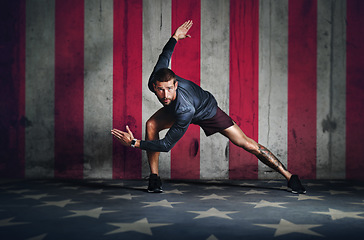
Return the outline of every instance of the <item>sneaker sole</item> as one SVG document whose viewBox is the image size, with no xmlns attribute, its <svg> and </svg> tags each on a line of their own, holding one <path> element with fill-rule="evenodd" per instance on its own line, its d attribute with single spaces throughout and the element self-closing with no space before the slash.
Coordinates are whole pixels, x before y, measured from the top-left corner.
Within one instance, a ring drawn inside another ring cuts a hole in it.
<svg viewBox="0 0 364 240">
<path fill-rule="evenodd" d="M 291 189 L 287 189 L 287 191 L 295 194 L 306 194 L 306 190 L 302 192 L 299 192 Z"/>
<path fill-rule="evenodd" d="M 151 190 L 147 190 L 149 194 L 150 193 L 163 193 L 163 190 L 153 190 L 155 191 Z"/>
</svg>

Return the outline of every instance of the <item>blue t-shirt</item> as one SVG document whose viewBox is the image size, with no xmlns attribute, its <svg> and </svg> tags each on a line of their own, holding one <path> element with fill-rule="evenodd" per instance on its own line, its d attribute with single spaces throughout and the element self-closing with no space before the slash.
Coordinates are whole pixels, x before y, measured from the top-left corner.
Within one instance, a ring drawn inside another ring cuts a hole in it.
<svg viewBox="0 0 364 240">
<path fill-rule="evenodd" d="M 175 77 L 178 82 L 178 86 L 176 92 L 176 99 L 169 105 L 165 107 L 167 111 L 171 113 L 175 117 L 175 121 L 171 128 L 168 131 L 164 139 L 149 141 L 140 140 L 140 149 L 158 152 L 169 152 L 172 148 L 184 134 L 187 130 L 189 125 L 196 122 L 212 118 L 216 114 L 217 108 L 217 103 L 212 94 L 190 81 L 177 76 Z M 149 79 L 148 86 L 151 91 L 154 92 L 152 80 L 153 80 L 154 75 L 159 69 L 168 67 L 175 46 L 177 42 L 174 38 L 170 38 L 166 45 L 165 45 L 156 65 Z"/>
</svg>

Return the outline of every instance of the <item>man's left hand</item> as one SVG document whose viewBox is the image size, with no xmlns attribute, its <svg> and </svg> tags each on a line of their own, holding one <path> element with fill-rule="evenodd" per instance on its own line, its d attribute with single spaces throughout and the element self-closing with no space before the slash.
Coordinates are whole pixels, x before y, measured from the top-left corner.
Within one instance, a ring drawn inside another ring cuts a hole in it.
<svg viewBox="0 0 364 240">
<path fill-rule="evenodd" d="M 117 129 L 113 129 L 111 130 L 111 134 L 117 139 L 125 146 L 131 146 L 131 143 L 134 138 L 133 134 L 130 130 L 128 126 L 126 126 L 127 133 Z"/>
</svg>

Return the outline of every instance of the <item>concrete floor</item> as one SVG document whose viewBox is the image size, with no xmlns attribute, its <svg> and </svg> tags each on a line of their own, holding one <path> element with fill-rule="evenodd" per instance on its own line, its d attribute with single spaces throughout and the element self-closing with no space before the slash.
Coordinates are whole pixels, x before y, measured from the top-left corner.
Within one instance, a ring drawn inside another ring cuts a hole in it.
<svg viewBox="0 0 364 240">
<path fill-rule="evenodd" d="M 286 182 L 282 180 L 267 181 L 259 180 L 233 181 L 163 181 L 164 194 L 153 194 L 145 192 L 147 180 L 0 180 L 0 240 L 31 239 L 148 239 L 207 239 L 211 240 L 224 239 L 363 239 L 364 231 L 364 182 L 346 181 L 303 180 L 308 192 L 304 195 L 296 195 L 286 191 Z"/>
</svg>

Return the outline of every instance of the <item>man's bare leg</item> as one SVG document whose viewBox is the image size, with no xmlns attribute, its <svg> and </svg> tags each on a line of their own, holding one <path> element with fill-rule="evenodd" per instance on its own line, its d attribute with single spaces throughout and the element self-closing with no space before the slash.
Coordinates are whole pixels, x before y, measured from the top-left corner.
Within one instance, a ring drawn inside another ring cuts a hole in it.
<svg viewBox="0 0 364 240">
<path fill-rule="evenodd" d="M 265 164 L 278 172 L 284 176 L 288 181 L 292 175 L 284 166 L 268 149 L 246 136 L 242 130 L 234 122 L 234 125 L 220 132 L 224 135 L 229 138 L 231 142 L 240 147 L 253 154 L 261 161 Z"/>
<path fill-rule="evenodd" d="M 263 146 L 259 144 L 258 145 L 259 153 L 260 154 L 256 155 L 259 160 L 276 171 L 280 173 L 288 180 L 290 179 L 292 175 L 286 168 L 277 158 L 276 156 L 271 153 L 268 149 Z"/>
<path fill-rule="evenodd" d="M 147 121 L 146 126 L 146 134 L 145 136 L 146 140 L 159 140 L 159 132 L 172 126 L 175 120 L 174 120 L 173 116 L 172 116 L 166 112 L 164 108 L 160 108 L 153 116 L 152 114 L 151 118 Z M 150 168 L 150 170 L 151 174 L 155 174 L 159 175 L 159 158 L 160 152 L 147 151 L 147 156 Z"/>
<path fill-rule="evenodd" d="M 155 174 L 159 175 L 159 158 L 160 152 L 158 152 L 146 151 L 151 174 Z M 155 132 L 150 130 L 148 131 L 147 129 L 145 139 L 148 140 L 159 140 L 159 132 Z"/>
</svg>

